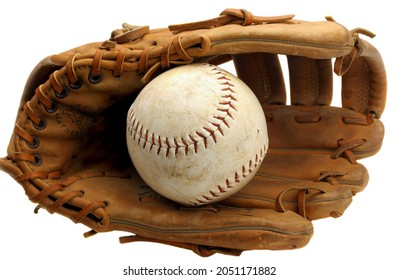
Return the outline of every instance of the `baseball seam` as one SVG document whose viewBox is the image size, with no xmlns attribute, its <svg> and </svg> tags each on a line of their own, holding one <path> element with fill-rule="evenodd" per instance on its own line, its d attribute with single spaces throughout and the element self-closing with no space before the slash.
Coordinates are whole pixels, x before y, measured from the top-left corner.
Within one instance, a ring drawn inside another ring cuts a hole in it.
<svg viewBox="0 0 399 280">
<path fill-rule="evenodd" d="M 242 179 L 246 177 L 250 174 L 256 169 L 259 164 L 261 164 L 266 153 L 267 149 L 266 143 L 264 145 L 254 157 L 254 158 L 249 160 L 246 165 L 243 165 L 240 171 L 236 171 L 233 177 L 225 179 L 225 185 L 221 184 L 217 185 L 216 190 L 209 191 L 208 193 L 202 194 L 193 200 L 189 201 L 191 206 L 198 206 L 210 203 L 214 200 L 218 198 L 220 194 L 225 193 L 231 190 L 239 183 L 240 183 Z"/>
<path fill-rule="evenodd" d="M 136 117 L 134 110 L 131 111 L 129 115 L 129 121 L 128 132 L 130 136 L 133 136 L 133 140 L 144 149 L 148 146 L 150 151 L 156 151 L 157 156 L 161 154 L 162 149 L 165 149 L 165 156 L 168 157 L 173 155 L 177 156 L 179 151 L 183 151 L 183 155 L 187 155 L 191 145 L 194 153 L 198 153 L 198 147 L 202 142 L 205 149 L 208 148 L 209 141 L 214 141 L 216 144 L 218 136 L 216 132 L 218 132 L 224 137 L 224 129 L 229 128 L 230 126 L 229 121 L 235 120 L 233 111 L 238 111 L 234 103 L 238 102 L 237 98 L 237 94 L 234 90 L 234 85 L 229 77 L 219 68 L 212 66 L 211 70 L 219 82 L 220 86 L 220 92 L 218 106 L 216 109 L 217 113 L 211 117 L 212 120 L 208 121 L 208 125 L 184 137 L 179 138 L 171 137 L 163 137 L 146 129 Z"/>
</svg>

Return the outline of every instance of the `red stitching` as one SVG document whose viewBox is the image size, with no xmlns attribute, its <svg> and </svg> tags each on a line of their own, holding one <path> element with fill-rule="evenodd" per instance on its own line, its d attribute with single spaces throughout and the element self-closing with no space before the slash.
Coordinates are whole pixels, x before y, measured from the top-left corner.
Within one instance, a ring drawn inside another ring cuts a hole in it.
<svg viewBox="0 0 399 280">
<path fill-rule="evenodd" d="M 224 92 L 220 97 L 219 106 L 216 110 L 225 114 L 224 116 L 215 115 L 211 117 L 217 121 L 209 121 L 208 124 L 212 127 L 202 127 L 203 131 L 195 131 L 193 135 L 188 135 L 188 138 L 169 138 L 167 137 L 163 139 L 159 135 L 157 140 L 155 134 L 155 133 L 147 130 L 143 126 L 136 118 L 134 110 L 129 117 L 131 124 L 128 129 L 129 134 L 134 137 L 132 139 L 140 145 L 143 140 L 142 148 L 145 149 L 149 144 L 150 146 L 149 150 L 152 151 L 154 145 L 158 147 L 156 152 L 157 156 L 161 153 L 162 149 L 166 150 L 165 154 L 167 157 L 171 155 L 177 156 L 180 149 L 184 149 L 184 154 L 187 155 L 189 150 L 189 146 L 193 145 L 194 154 L 198 152 L 198 147 L 199 143 L 203 142 L 204 148 L 207 149 L 210 136 L 215 143 L 217 142 L 217 137 L 216 132 L 219 132 L 223 137 L 224 135 L 222 124 L 228 128 L 230 128 L 228 119 L 235 120 L 231 110 L 238 111 L 233 102 L 238 102 L 238 101 L 235 95 L 234 86 L 227 74 L 216 67 L 211 69 L 215 75 L 222 75 L 216 78 L 221 81 L 221 91 Z M 173 148 L 173 152 L 169 151 Z M 201 140 L 199 142 L 198 136 Z"/>
<path fill-rule="evenodd" d="M 206 201 L 205 202 L 202 198 L 210 198 L 210 196 L 215 199 L 215 198 L 219 197 L 220 194 L 228 192 L 228 189 L 233 189 L 235 186 L 235 184 L 231 184 L 231 180 L 227 179 L 226 178 L 224 188 L 218 184 L 217 189 L 220 192 L 217 192 L 214 190 L 209 191 L 209 194 L 201 194 L 201 198 L 196 198 L 191 203 L 192 206 L 198 206 L 202 204 L 208 203 L 212 200 L 206 199 Z M 267 147 L 264 145 L 255 156 L 255 160 L 250 159 L 247 164 L 248 164 L 248 168 L 247 169 L 245 165 L 242 166 L 242 173 L 241 175 L 244 179 L 248 174 L 252 173 L 255 168 L 260 164 L 263 159 L 263 156 L 266 152 Z M 234 183 L 239 183 L 240 181 L 240 177 L 238 172 L 235 172 L 234 177 Z"/>
</svg>

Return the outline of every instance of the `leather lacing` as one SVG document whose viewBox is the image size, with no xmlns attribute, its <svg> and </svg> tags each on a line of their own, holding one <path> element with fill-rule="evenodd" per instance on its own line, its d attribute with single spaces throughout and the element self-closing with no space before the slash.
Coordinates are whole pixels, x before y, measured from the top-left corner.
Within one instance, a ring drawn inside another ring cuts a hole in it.
<svg viewBox="0 0 399 280">
<path fill-rule="evenodd" d="M 286 194 L 291 191 L 297 191 L 297 208 L 298 214 L 304 217 L 305 218 L 309 218 L 307 217 L 306 208 L 306 194 L 308 194 L 311 190 L 315 190 L 321 193 L 326 193 L 326 191 L 319 188 L 311 187 L 303 186 L 305 187 L 294 187 L 288 188 L 281 192 L 278 196 L 275 203 L 276 210 L 280 212 L 286 212 L 286 210 L 284 206 L 283 199 Z"/>
<path fill-rule="evenodd" d="M 71 201 L 84 197 L 84 191 L 80 190 L 72 190 L 68 191 L 67 188 L 78 180 L 102 176 L 125 177 L 128 175 L 120 173 L 98 172 L 90 172 L 70 177 L 59 183 L 51 185 L 43 181 L 37 186 L 37 192 L 28 197 L 32 202 L 40 204 L 34 210 L 35 214 L 44 204 L 47 211 L 51 213 L 57 212 L 61 207 L 70 208 L 78 213 L 69 218 L 77 224 L 89 216 L 101 226 L 108 226 L 111 221 L 106 211 L 100 210 L 108 206 L 108 202 L 104 201 L 85 202 L 78 204 L 83 206 L 79 207 L 71 206 L 75 204 Z M 50 113 L 55 113 L 58 109 L 58 105 L 57 100 L 67 98 L 71 90 L 77 90 L 83 85 L 83 81 L 75 72 L 74 62 L 79 54 L 75 54 L 69 58 L 64 68 L 56 71 L 51 74 L 48 83 L 41 85 L 35 90 L 35 94 L 38 104 L 42 104 L 46 112 Z M 42 156 L 34 152 L 40 145 L 40 138 L 36 135 L 29 132 L 18 124 L 15 124 L 14 133 L 26 142 L 27 146 L 32 150 L 29 152 L 14 152 L 13 156 L 13 160 L 27 162 L 34 166 L 40 166 L 42 163 Z M 16 180 L 21 183 L 28 181 L 36 180 L 61 179 L 62 172 L 58 170 L 49 172 L 39 171 L 33 171 L 24 173 L 15 177 Z M 36 111 L 37 105 L 29 101 L 23 106 L 23 111 L 37 131 L 46 129 L 47 123 L 45 119 Z M 104 51 L 99 50 L 94 57 L 92 70 L 88 80 L 92 83 L 99 83 L 102 77 L 100 72 L 101 60 Z M 117 58 L 114 74 L 117 76 L 121 74 L 123 70 L 122 66 L 124 58 L 122 50 Z M 67 86 L 60 83 L 60 77 L 65 74 L 69 81 Z M 55 93 L 53 98 L 46 94 L 51 87 Z"/>
<path fill-rule="evenodd" d="M 337 141 L 339 146 L 331 155 L 331 159 L 336 159 L 340 157 L 343 157 L 347 159 L 351 164 L 355 164 L 356 162 L 356 157 L 353 152 L 352 149 L 353 149 L 362 145 L 366 143 L 367 140 L 363 139 L 358 139 L 350 141 L 346 141 L 342 139 L 341 139 Z"/>
<path fill-rule="evenodd" d="M 116 77 L 120 77 L 123 72 L 123 68 L 126 61 L 132 62 L 136 64 L 138 74 L 142 75 L 142 81 L 144 84 L 149 82 L 160 68 L 168 68 L 172 65 L 190 64 L 194 59 L 187 51 L 190 47 L 195 46 L 196 55 L 203 56 L 210 51 L 211 44 L 210 39 L 206 36 L 198 36 L 195 41 L 190 41 L 187 46 L 183 41 L 183 37 L 180 35 L 176 35 L 170 44 L 163 46 L 157 46 L 157 41 L 152 45 L 146 47 L 142 50 L 133 50 L 129 48 L 123 48 L 119 49 L 115 57 L 111 57 L 114 61 L 114 70 L 113 75 Z M 101 76 L 100 67 L 105 51 L 113 51 L 117 44 L 112 38 L 102 43 L 100 48 L 93 57 L 91 78 Z"/>
<path fill-rule="evenodd" d="M 155 40 L 152 45 L 146 47 L 142 50 L 121 49 L 118 54 L 115 63 L 115 68 L 114 75 L 117 76 L 122 73 L 124 60 L 138 60 L 137 69 L 138 73 L 143 75 L 142 82 L 145 83 L 149 82 L 156 72 L 161 68 L 163 69 L 168 68 L 172 65 L 178 65 L 191 63 L 195 58 L 190 54 L 190 49 L 196 56 L 203 57 L 210 51 L 211 45 L 210 39 L 206 36 L 199 35 L 195 39 L 191 38 L 186 42 L 184 37 L 180 33 L 187 30 L 199 29 L 204 28 L 208 29 L 229 24 L 239 24 L 245 26 L 255 24 L 268 24 L 284 22 L 288 24 L 292 22 L 294 15 L 287 15 L 271 17 L 263 17 L 255 16 L 250 12 L 243 9 L 226 9 L 221 13 L 219 17 L 213 19 L 185 24 L 170 25 L 168 29 L 176 35 L 170 44 L 163 46 L 158 46 Z M 130 42 L 142 37 L 150 32 L 148 26 L 133 26 L 125 23 L 122 28 L 112 32 L 110 39 L 102 43 L 100 50 L 112 50 L 119 44 Z M 99 68 L 98 62 L 102 60 L 99 53 L 94 56 L 93 67 Z"/>
</svg>

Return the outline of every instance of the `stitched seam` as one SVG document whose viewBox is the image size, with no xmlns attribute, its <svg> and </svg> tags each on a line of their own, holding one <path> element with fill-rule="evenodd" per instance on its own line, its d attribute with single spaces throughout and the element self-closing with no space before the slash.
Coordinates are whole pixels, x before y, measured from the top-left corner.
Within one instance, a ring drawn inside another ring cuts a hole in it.
<svg viewBox="0 0 399 280">
<path fill-rule="evenodd" d="M 229 122 L 234 121 L 233 111 L 238 111 L 234 104 L 234 103 L 238 101 L 236 92 L 234 90 L 234 85 L 224 72 L 214 66 L 211 70 L 216 76 L 220 84 L 221 93 L 219 97 L 218 107 L 216 108 L 217 114 L 213 115 L 209 121 L 207 126 L 204 126 L 201 130 L 197 130 L 183 138 L 164 137 L 150 131 L 137 119 L 134 111 L 133 110 L 129 116 L 129 120 L 128 133 L 144 150 L 148 145 L 150 152 L 155 152 L 158 156 L 164 148 L 166 157 L 178 155 L 179 151 L 184 151 L 184 155 L 187 155 L 190 149 L 196 154 L 198 151 L 199 145 L 203 145 L 206 150 L 210 140 L 217 144 L 218 132 L 224 137 L 224 130 L 230 127 Z"/>
<path fill-rule="evenodd" d="M 242 166 L 241 170 L 235 172 L 233 177 L 227 178 L 224 185 L 220 184 L 215 188 L 207 193 L 199 195 L 199 196 L 190 202 L 192 206 L 198 206 L 204 204 L 209 203 L 215 199 L 217 199 L 221 194 L 226 192 L 234 188 L 243 179 L 251 174 L 263 160 L 264 156 L 265 156 L 267 148 L 265 144 L 262 149 L 260 149 L 258 153 L 244 165 Z"/>
</svg>

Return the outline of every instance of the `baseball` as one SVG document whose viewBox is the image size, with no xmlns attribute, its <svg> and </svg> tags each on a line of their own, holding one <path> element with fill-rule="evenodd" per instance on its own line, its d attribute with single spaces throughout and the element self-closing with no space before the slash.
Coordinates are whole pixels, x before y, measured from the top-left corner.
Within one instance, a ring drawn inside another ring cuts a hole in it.
<svg viewBox="0 0 399 280">
<path fill-rule="evenodd" d="M 247 85 L 237 77 L 216 66 L 208 64 L 194 64 L 175 68 L 164 72 L 145 86 L 131 106 L 128 113 L 126 135 L 129 154 L 134 165 L 142 179 L 154 190 L 165 197 L 186 206 L 197 206 L 220 201 L 237 192 L 252 179 L 259 167 L 268 149 L 268 138 L 266 122 L 263 110 L 257 98 Z"/>
</svg>

